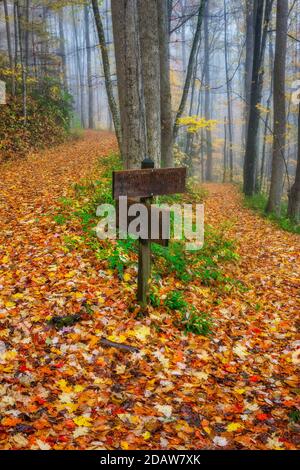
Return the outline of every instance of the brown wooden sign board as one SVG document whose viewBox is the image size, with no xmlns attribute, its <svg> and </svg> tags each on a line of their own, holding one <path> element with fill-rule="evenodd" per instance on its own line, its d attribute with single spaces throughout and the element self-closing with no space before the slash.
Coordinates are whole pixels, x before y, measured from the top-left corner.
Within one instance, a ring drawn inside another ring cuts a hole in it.
<svg viewBox="0 0 300 470">
<path fill-rule="evenodd" d="M 171 194 L 182 193 L 186 192 L 186 177 L 187 169 L 183 167 L 178 168 L 146 169 L 128 170 L 113 172 L 113 196 L 115 200 L 121 196 L 127 196 L 128 198 L 137 197 L 148 197 Z"/>
<path fill-rule="evenodd" d="M 142 204 L 146 206 L 148 211 L 148 226 L 149 238 L 148 238 L 151 243 L 156 243 L 162 246 L 167 247 L 169 244 L 169 238 L 165 238 L 163 232 L 162 223 L 163 225 L 163 219 L 167 220 L 167 225 L 164 230 L 170 235 L 170 211 L 167 209 L 157 207 L 148 203 L 142 203 Z M 151 214 L 150 209 L 154 215 L 159 218 L 159 238 L 151 238 Z M 127 199 L 127 205 L 128 211 L 131 206 L 138 203 L 141 204 L 141 203 L 138 199 Z M 116 205 L 116 226 L 119 230 L 119 200 L 117 200 Z M 127 226 L 130 234 L 130 224 L 137 216 L 129 216 L 127 211 Z"/>
</svg>

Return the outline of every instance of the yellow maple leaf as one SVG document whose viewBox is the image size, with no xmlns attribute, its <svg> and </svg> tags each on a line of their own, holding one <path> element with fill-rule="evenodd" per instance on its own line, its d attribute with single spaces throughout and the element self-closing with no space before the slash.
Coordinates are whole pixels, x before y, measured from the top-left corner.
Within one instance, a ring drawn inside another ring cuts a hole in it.
<svg viewBox="0 0 300 470">
<path fill-rule="evenodd" d="M 121 441 L 121 448 L 124 450 L 128 450 L 129 446 L 127 442 L 125 441 Z"/>
<path fill-rule="evenodd" d="M 240 389 L 236 389 L 235 392 L 240 395 L 244 394 L 246 390 L 242 388 L 238 388 Z"/>
<path fill-rule="evenodd" d="M 24 294 L 20 293 L 15 293 L 17 294 L 13 294 L 12 297 L 14 300 L 22 299 L 24 296 Z"/>
<path fill-rule="evenodd" d="M 233 423 L 228 424 L 227 427 L 227 431 L 229 432 L 233 432 L 243 428 L 243 425 L 239 423 L 231 422 Z"/>
<path fill-rule="evenodd" d="M 62 379 L 57 382 L 57 383 L 59 387 L 61 390 L 62 391 L 66 393 L 70 393 L 72 390 L 71 388 L 66 381 L 67 380 Z"/>
<path fill-rule="evenodd" d="M 146 440 L 150 439 L 151 435 L 152 434 L 148 431 L 147 431 L 143 434 L 143 438 Z"/>
<path fill-rule="evenodd" d="M 76 425 L 80 427 L 91 427 L 92 425 L 91 420 L 93 420 L 89 417 L 83 416 L 79 416 L 73 419 L 73 420 Z"/>
</svg>

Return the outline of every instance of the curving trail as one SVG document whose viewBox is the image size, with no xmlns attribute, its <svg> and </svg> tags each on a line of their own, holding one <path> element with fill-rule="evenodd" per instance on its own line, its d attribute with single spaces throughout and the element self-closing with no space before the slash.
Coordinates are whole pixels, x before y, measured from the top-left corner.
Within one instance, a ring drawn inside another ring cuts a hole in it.
<svg viewBox="0 0 300 470">
<path fill-rule="evenodd" d="M 192 282 L 185 290 L 187 299 L 200 310 L 209 312 L 215 322 L 213 338 L 183 334 L 163 308 L 151 308 L 148 317 L 138 319 L 128 306 L 133 304 L 136 272 L 129 270 L 125 281 L 121 281 L 85 245 L 74 251 L 65 250 L 65 236 L 80 234 L 80 228 L 56 225 L 51 214 L 60 197 L 72 195 L 71 184 L 94 175 L 96 159 L 116 149 L 115 138 L 110 133 L 87 132 L 82 140 L 65 144 L 18 161 L 1 166 L 0 205 L 0 449 L 191 449 L 208 448 L 299 449 L 299 426 L 288 417 L 297 407 L 299 362 L 297 328 L 299 329 L 300 246 L 299 237 L 282 231 L 242 206 L 241 197 L 234 186 L 213 184 L 206 185 L 209 194 L 205 203 L 206 221 L 224 230 L 228 236 L 236 240 L 240 260 L 226 264 L 224 273 L 241 282 L 245 288 L 216 293 L 214 288 Z M 82 322 L 58 331 L 48 325 L 46 320 L 55 315 L 67 315 L 82 312 L 88 305 L 91 312 Z M 99 346 L 101 335 L 115 342 L 125 342 L 140 349 L 140 353 L 129 353 Z M 171 275 L 163 283 L 160 294 L 183 287 Z"/>
</svg>

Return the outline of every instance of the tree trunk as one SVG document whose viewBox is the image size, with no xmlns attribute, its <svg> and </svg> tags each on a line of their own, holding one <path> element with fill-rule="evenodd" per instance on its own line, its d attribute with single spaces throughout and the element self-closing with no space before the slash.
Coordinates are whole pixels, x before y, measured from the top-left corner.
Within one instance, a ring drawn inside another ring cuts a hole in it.
<svg viewBox="0 0 300 470">
<path fill-rule="evenodd" d="M 122 141 L 121 146 L 121 152 L 125 168 L 140 168 L 141 162 L 145 157 L 147 153 L 146 142 L 146 133 L 145 110 L 143 92 L 141 61 L 140 44 L 138 30 L 137 0 L 112 0 L 112 18 L 114 39 L 118 88 L 120 108 Z"/>
<path fill-rule="evenodd" d="M 171 101 L 170 72 L 169 34 L 169 16 L 168 3 L 164 0 L 157 0 L 158 8 L 158 28 L 159 38 L 160 60 L 160 98 L 161 120 L 161 167 L 174 167 L 173 152 L 173 123 Z"/>
<path fill-rule="evenodd" d="M 59 31 L 59 39 L 60 53 L 61 59 L 62 79 L 62 83 L 65 91 L 67 91 L 68 86 L 67 85 L 67 72 L 66 55 L 65 46 L 64 25 L 64 19 L 63 8 L 61 8 L 58 13 Z"/>
<path fill-rule="evenodd" d="M 85 125 L 85 120 L 84 107 L 85 103 L 84 98 L 84 88 L 83 73 L 80 54 L 79 48 L 78 35 L 78 31 L 77 31 L 75 15 L 74 7 L 72 4 L 72 15 L 73 31 L 75 40 L 76 56 L 77 68 L 78 72 L 79 86 L 79 94 L 80 102 L 79 100 L 80 111 L 81 125 L 84 129 Z"/>
<path fill-rule="evenodd" d="M 289 8 L 287 0 L 277 0 L 276 38 L 275 52 L 274 69 L 274 130 L 273 151 L 272 166 L 271 183 L 268 202 L 266 212 L 273 212 L 277 215 L 280 215 L 282 191 L 283 187 L 283 180 L 285 165 L 284 159 L 286 135 L 286 109 L 285 86 L 285 74 L 286 62 L 287 40 L 288 16 Z"/>
<path fill-rule="evenodd" d="M 265 120 L 264 131 L 263 144 L 261 164 L 260 172 L 259 185 L 259 191 L 262 191 L 264 182 L 265 169 L 266 163 L 266 157 L 267 137 L 269 126 L 270 117 L 271 111 L 271 104 L 273 93 L 274 66 L 273 47 L 272 36 L 269 39 L 269 61 L 270 83 L 271 81 L 270 92 L 267 101 L 266 106 L 268 111 Z"/>
<path fill-rule="evenodd" d="M 147 156 L 155 162 L 155 167 L 160 167 L 161 161 L 161 124 L 160 101 L 160 57 L 158 27 L 158 15 L 157 0 L 137 0 L 138 10 L 140 44 L 142 68 L 142 73 L 144 97 L 146 116 L 147 148 Z"/>
<path fill-rule="evenodd" d="M 209 0 L 207 0 L 204 16 L 204 71 L 205 93 L 205 102 L 204 106 L 205 112 L 205 119 L 210 121 L 211 117 L 210 80 L 210 60 L 209 37 Z M 206 128 L 206 181 L 212 181 L 213 175 L 212 149 L 212 145 L 211 130 Z"/>
<path fill-rule="evenodd" d="M 223 183 L 225 183 L 227 179 L 227 121 L 225 116 L 224 118 L 224 137 L 223 156 Z"/>
<path fill-rule="evenodd" d="M 7 0 L 4 0 L 4 7 L 5 21 L 6 29 L 7 45 L 8 49 L 9 65 L 11 70 L 12 76 L 12 94 L 14 97 L 15 93 L 15 73 L 13 57 L 11 39 L 10 22 L 9 17 Z"/>
<path fill-rule="evenodd" d="M 87 52 L 87 72 L 88 94 L 88 127 L 93 130 L 94 127 L 94 102 L 93 91 L 92 74 L 91 51 L 90 35 L 89 24 L 89 6 L 85 5 L 84 7 L 85 27 L 86 50 Z"/>
<path fill-rule="evenodd" d="M 201 29 L 205 8 L 207 0 L 202 0 L 199 8 L 197 24 L 195 33 L 190 54 L 185 82 L 182 95 L 181 101 L 177 112 L 175 121 L 173 129 L 173 137 L 175 141 L 179 129 L 179 125 L 178 121 L 182 115 L 184 111 L 188 96 L 194 65 L 196 54 L 200 40 L 201 33 Z"/>
<path fill-rule="evenodd" d="M 23 116 L 23 120 L 25 127 L 27 123 L 27 82 L 26 67 L 24 59 L 23 41 L 22 38 L 23 34 L 23 30 L 21 26 L 22 22 L 20 8 L 19 1 L 16 1 L 16 7 L 17 19 L 18 31 L 19 47 L 20 55 L 20 59 L 22 75 L 22 96 Z"/>
<path fill-rule="evenodd" d="M 291 189 L 289 194 L 288 209 L 288 215 L 290 219 L 295 221 L 296 223 L 300 223 L 300 106 L 299 104 L 298 125 L 298 154 L 296 172 L 295 181 Z"/>
<path fill-rule="evenodd" d="M 244 165 L 244 181 L 243 190 L 246 195 L 251 196 L 255 191 L 256 170 L 258 151 L 258 136 L 260 113 L 258 106 L 261 101 L 264 71 L 263 68 L 266 40 L 268 32 L 271 12 L 273 0 L 266 0 L 264 9 L 264 0 L 254 0 L 255 33 L 254 46 L 253 67 L 251 89 L 250 107 L 245 156 Z"/>
<path fill-rule="evenodd" d="M 254 21 L 253 0 L 246 0 L 246 48 L 245 71 L 244 93 L 245 101 L 244 117 L 243 134 L 243 142 L 245 143 L 246 134 L 248 126 L 249 116 L 249 108 L 251 93 L 251 86 L 253 65 L 254 47 Z"/>
<path fill-rule="evenodd" d="M 108 99 L 109 107 L 111 112 L 116 134 L 117 139 L 123 158 L 125 155 L 122 143 L 120 117 L 113 91 L 113 86 L 111 78 L 110 66 L 103 25 L 99 11 L 98 0 L 92 0 L 92 5 L 101 51 L 102 61 L 105 81 L 105 85 Z M 120 16 L 120 12 L 125 9 L 124 1 L 120 2 L 120 8 L 118 13 L 118 5 L 116 0 L 112 0 L 112 7 L 118 19 Z M 118 41 L 121 40 L 117 37 L 115 39 L 116 61 L 123 61 L 124 59 L 118 56 L 117 60 L 117 48 L 119 50 Z M 119 88 L 119 92 L 120 108 L 121 106 L 121 93 Z M 121 45 L 121 49 L 125 48 L 125 44 Z M 117 63 L 117 75 L 119 68 Z M 115 36 L 118 36 L 117 32 Z M 120 20 L 122 24 L 121 18 Z M 124 38 L 123 33 L 122 36 Z"/>
<path fill-rule="evenodd" d="M 227 95 L 228 119 L 229 155 L 229 181 L 232 182 L 233 178 L 233 132 L 232 111 L 232 104 L 231 99 L 232 99 L 230 78 L 229 77 L 228 54 L 227 21 L 227 13 L 225 0 L 224 1 L 224 44 L 225 66 L 226 85 Z"/>
</svg>

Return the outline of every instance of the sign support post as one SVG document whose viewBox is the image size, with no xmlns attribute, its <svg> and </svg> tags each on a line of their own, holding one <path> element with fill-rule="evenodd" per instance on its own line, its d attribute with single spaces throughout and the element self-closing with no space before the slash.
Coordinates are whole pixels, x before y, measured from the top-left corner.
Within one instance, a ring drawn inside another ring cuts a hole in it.
<svg viewBox="0 0 300 470">
<path fill-rule="evenodd" d="M 137 299 L 142 307 L 146 307 L 147 303 L 149 288 L 149 282 L 151 270 L 151 240 L 149 235 L 148 239 L 144 240 L 140 238 L 139 241 L 139 249 L 138 272 L 138 282 Z M 142 162 L 141 169 L 154 169 L 154 163 L 152 160 L 145 158 Z M 149 208 L 154 197 L 148 197 L 146 198 L 141 198 L 141 203 L 143 203 Z M 148 231 L 150 228 L 148 226 Z"/>
<path fill-rule="evenodd" d="M 139 253 L 138 280 L 137 299 L 142 308 L 146 307 L 148 302 L 149 283 L 151 268 L 151 243 L 157 243 L 165 247 L 168 246 L 168 241 L 171 235 L 165 236 L 166 231 L 166 227 L 163 228 L 163 219 L 164 221 L 163 211 L 167 212 L 166 208 L 158 211 L 159 234 L 152 238 L 152 219 L 151 215 L 153 210 L 155 210 L 155 206 L 152 206 L 154 196 L 170 194 L 183 193 L 186 191 L 186 168 L 165 168 L 154 169 L 154 163 L 151 159 L 145 158 L 142 162 L 141 169 L 125 170 L 113 172 L 113 197 L 117 200 L 124 195 L 128 198 L 140 198 L 140 202 L 146 206 L 150 216 L 148 219 L 148 235 L 147 239 L 139 238 Z M 128 199 L 129 204 L 135 204 L 136 200 Z M 130 218 L 127 213 L 127 225 Z M 117 202 L 117 213 L 119 207 Z"/>
</svg>

